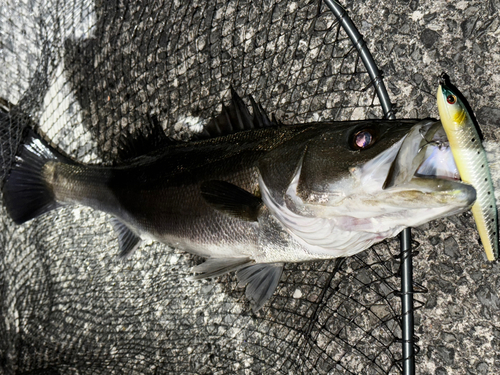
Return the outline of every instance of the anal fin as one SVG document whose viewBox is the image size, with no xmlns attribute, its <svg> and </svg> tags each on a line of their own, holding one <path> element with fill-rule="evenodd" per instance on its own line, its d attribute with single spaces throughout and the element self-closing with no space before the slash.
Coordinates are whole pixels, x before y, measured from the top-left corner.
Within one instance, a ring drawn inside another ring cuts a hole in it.
<svg viewBox="0 0 500 375">
<path fill-rule="evenodd" d="M 112 218 L 111 223 L 114 229 L 118 236 L 119 246 L 120 250 L 119 253 L 119 257 L 123 259 L 127 258 L 133 254 L 135 250 L 139 247 L 142 241 L 140 237 L 136 234 L 126 225 L 116 218 Z"/>
<path fill-rule="evenodd" d="M 269 299 L 273 294 L 280 280 L 283 269 L 283 263 L 261 263 L 257 264 L 253 264 L 242 268 L 237 271 L 236 275 L 239 281 L 239 286 L 241 287 L 246 285 L 246 296 L 251 303 L 253 312 L 258 311 Z"/>
</svg>

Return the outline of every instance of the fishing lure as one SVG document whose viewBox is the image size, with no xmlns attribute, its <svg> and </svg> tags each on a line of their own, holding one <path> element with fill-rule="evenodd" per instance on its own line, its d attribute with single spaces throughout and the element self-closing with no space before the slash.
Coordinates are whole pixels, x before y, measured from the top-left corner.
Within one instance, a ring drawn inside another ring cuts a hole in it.
<svg viewBox="0 0 500 375">
<path fill-rule="evenodd" d="M 485 151 L 482 145 L 481 140 L 470 114 L 462 101 L 458 96 L 446 83 L 446 76 L 442 74 L 437 94 L 437 103 L 442 125 L 445 130 L 462 182 L 470 183 L 476 190 L 477 197 L 472 209 L 473 214 L 488 260 L 492 261 L 498 259 L 499 254 L 498 239 L 498 215 L 494 193 L 494 189 Z"/>
</svg>

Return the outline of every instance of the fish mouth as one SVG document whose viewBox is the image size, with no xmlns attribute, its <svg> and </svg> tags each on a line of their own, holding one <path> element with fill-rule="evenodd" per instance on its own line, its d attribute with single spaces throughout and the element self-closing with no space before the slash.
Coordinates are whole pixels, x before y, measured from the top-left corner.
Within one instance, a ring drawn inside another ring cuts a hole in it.
<svg viewBox="0 0 500 375">
<path fill-rule="evenodd" d="M 391 165 L 382 189 L 391 192 L 414 190 L 424 193 L 446 193 L 454 203 L 466 207 L 472 206 L 476 198 L 476 191 L 472 186 L 461 181 L 444 129 L 440 121 L 429 120 L 420 122 L 412 127 L 403 141 L 395 158 Z"/>
</svg>

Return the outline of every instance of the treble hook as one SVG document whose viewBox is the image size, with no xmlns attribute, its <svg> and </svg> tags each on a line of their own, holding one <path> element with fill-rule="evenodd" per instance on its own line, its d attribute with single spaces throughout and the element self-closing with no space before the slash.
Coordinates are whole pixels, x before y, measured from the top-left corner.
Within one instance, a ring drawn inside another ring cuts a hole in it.
<svg viewBox="0 0 500 375">
<path fill-rule="evenodd" d="M 425 147 L 430 145 L 434 145 L 438 147 L 441 151 L 441 149 L 444 144 L 445 143 L 439 140 L 430 140 L 430 141 L 426 138 L 425 137 L 423 133 L 423 129 L 421 129 L 420 128 L 419 133 L 422 138 L 426 143 L 419 148 L 418 153 Z"/>
</svg>

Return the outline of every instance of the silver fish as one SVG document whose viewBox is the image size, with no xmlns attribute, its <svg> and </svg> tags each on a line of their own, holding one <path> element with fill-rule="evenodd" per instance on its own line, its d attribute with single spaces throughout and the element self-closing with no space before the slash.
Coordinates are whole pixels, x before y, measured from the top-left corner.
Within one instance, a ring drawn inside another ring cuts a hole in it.
<svg viewBox="0 0 500 375">
<path fill-rule="evenodd" d="M 82 204 L 113 215 L 112 223 L 118 233 L 121 256 L 129 256 L 146 236 L 208 259 L 194 268 L 194 279 L 215 277 L 234 270 L 256 312 L 270 298 L 279 282 L 284 262 L 298 262 L 349 256 L 398 233 L 405 228 L 464 211 L 472 205 L 476 197 L 474 188 L 467 184 L 420 170 L 440 124 L 432 121 L 405 120 L 395 121 L 382 120 L 310 123 L 284 126 L 269 118 L 251 97 L 253 116 L 234 91 L 231 106 L 223 108 L 223 113 L 209 124 L 196 141 L 172 144 L 157 124 L 150 129 L 147 136 L 122 142 L 120 163 L 115 167 L 78 164 L 58 153 L 32 131 L 28 131 L 3 190 L 6 208 L 15 222 L 20 224 L 61 205 Z"/>
</svg>

